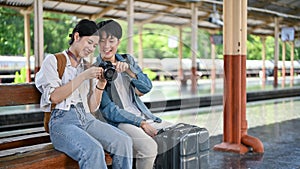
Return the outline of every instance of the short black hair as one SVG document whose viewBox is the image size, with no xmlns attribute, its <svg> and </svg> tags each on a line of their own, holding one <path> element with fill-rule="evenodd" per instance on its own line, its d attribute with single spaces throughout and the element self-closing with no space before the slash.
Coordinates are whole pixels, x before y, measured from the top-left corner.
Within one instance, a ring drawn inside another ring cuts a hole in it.
<svg viewBox="0 0 300 169">
<path fill-rule="evenodd" d="M 71 38 L 69 42 L 70 46 L 74 41 L 74 35 L 77 31 L 78 32 L 80 37 L 85 36 L 99 35 L 96 23 L 93 21 L 87 19 L 83 19 L 79 21 L 75 27 L 72 32 L 73 33 L 68 36 Z"/>
<path fill-rule="evenodd" d="M 98 29 L 100 33 L 100 39 L 101 37 L 101 32 L 105 32 L 106 34 L 110 36 L 114 36 L 119 39 L 121 39 L 122 35 L 122 30 L 121 25 L 117 22 L 113 20 L 104 20 L 106 21 L 102 21 L 97 24 Z"/>
</svg>

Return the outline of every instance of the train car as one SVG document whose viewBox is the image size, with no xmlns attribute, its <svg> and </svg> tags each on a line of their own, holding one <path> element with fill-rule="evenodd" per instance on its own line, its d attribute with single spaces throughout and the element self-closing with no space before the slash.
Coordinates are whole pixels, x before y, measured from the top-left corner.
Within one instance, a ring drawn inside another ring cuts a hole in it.
<svg viewBox="0 0 300 169">
<path fill-rule="evenodd" d="M 291 76 L 290 75 L 291 72 L 290 72 L 292 64 L 292 62 L 290 61 L 286 61 L 284 63 L 285 69 L 285 73 L 287 76 Z M 294 71 L 294 75 L 299 75 L 300 73 L 300 61 L 294 61 L 293 63 Z M 278 61 L 278 69 L 281 73 L 282 74 L 283 67 L 283 63 L 282 61 Z"/>
<path fill-rule="evenodd" d="M 246 60 L 246 73 L 247 77 L 257 77 L 261 76 L 263 65 L 263 61 L 261 60 Z M 273 62 L 269 60 L 265 60 L 265 64 L 266 76 L 273 76 L 274 63 Z"/>
<path fill-rule="evenodd" d="M 163 70 L 162 63 L 161 65 L 161 61 L 160 59 L 152 58 L 147 58 L 143 59 L 143 67 L 148 68 L 156 72 L 159 71 Z"/>
<path fill-rule="evenodd" d="M 179 77 L 178 74 L 178 70 L 180 62 L 178 58 L 165 58 L 161 60 L 161 62 L 163 69 L 164 76 L 171 79 L 175 79 Z M 181 80 L 187 81 L 186 80 L 191 78 L 191 73 L 192 63 L 191 59 L 182 59 L 182 68 L 183 74 L 181 78 L 182 78 Z M 202 75 L 202 72 L 197 70 L 196 73 L 197 77 L 199 77 L 199 79 Z"/>
<path fill-rule="evenodd" d="M 212 59 L 196 59 L 197 65 L 197 74 L 201 76 L 201 78 L 210 78 L 213 68 L 215 68 L 215 73 L 216 77 L 223 77 L 224 69 L 224 63 L 223 59 L 214 59 L 214 63 Z M 165 58 L 160 60 L 156 58 L 154 63 L 152 59 L 152 64 L 159 65 L 159 70 L 160 74 L 162 74 L 166 77 L 173 79 L 178 76 L 178 72 L 179 62 L 178 58 Z M 261 77 L 263 65 L 263 60 L 246 60 L 246 73 L 247 77 Z M 274 61 L 270 60 L 265 60 L 266 76 L 273 76 L 274 65 Z M 184 74 L 188 75 L 191 71 L 191 59 L 182 59 L 182 66 Z M 294 75 L 300 75 L 300 61 L 293 61 L 294 69 Z M 286 76 L 290 76 L 291 61 L 285 61 Z M 278 68 L 279 74 L 282 73 L 282 61 L 278 61 Z M 144 58 L 144 68 L 150 60 Z"/>
<path fill-rule="evenodd" d="M 22 56 L 0 56 L 0 75 L 6 75 L 15 74 L 15 72 L 19 71 L 23 68 L 26 67 L 26 57 Z M 33 71 L 34 63 L 34 58 L 32 55 L 30 58 L 30 66 Z"/>
<path fill-rule="evenodd" d="M 157 74 L 155 80 L 163 79 L 174 79 L 178 78 L 178 68 L 180 63 L 178 58 L 166 58 L 162 59 L 148 58 L 144 58 L 143 61 L 143 67 L 151 70 Z M 22 56 L 0 56 L 0 78 L 3 82 L 4 77 L 8 79 L 12 83 L 15 73 L 25 67 L 26 67 L 26 58 Z M 223 67 L 223 59 L 215 59 L 214 62 L 210 59 L 196 59 L 197 67 L 197 76 L 200 78 L 210 78 L 213 68 L 215 68 L 215 73 L 216 77 L 223 77 L 224 70 Z M 247 77 L 261 77 L 263 61 L 261 60 L 246 60 L 246 69 Z M 192 60 L 186 58 L 182 60 L 183 78 L 190 78 L 191 74 Z M 269 60 L 265 61 L 266 72 L 266 76 L 273 76 L 274 62 Z M 294 75 L 300 75 L 300 61 L 298 60 L 293 62 L 294 71 Z M 286 76 L 290 76 L 291 61 L 285 61 Z M 30 58 L 30 67 L 33 74 L 34 68 L 34 58 L 32 55 Z M 282 74 L 283 61 L 278 61 L 278 68 L 279 74 Z"/>
<path fill-rule="evenodd" d="M 21 72 L 19 71 L 23 68 L 26 68 L 26 57 L 22 56 L 0 56 L 0 82 L 3 83 L 10 83 L 14 81 L 16 71 L 17 72 Z M 31 73 L 33 73 L 34 69 L 34 58 L 32 55 L 30 58 L 30 63 Z"/>
<path fill-rule="evenodd" d="M 203 78 L 209 78 L 211 76 L 213 68 L 214 70 L 215 68 L 215 73 L 216 77 L 222 77 L 224 72 L 224 63 L 222 59 L 214 59 L 216 60 L 208 59 L 197 59 L 197 71 L 201 72 Z"/>
</svg>

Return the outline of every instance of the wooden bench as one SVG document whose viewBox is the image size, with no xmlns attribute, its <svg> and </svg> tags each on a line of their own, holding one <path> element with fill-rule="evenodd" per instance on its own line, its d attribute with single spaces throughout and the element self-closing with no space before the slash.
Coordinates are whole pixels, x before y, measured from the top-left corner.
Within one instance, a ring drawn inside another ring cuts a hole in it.
<svg viewBox="0 0 300 169">
<path fill-rule="evenodd" d="M 42 127 L 36 127 L 24 129 L 5 131 L 0 132 L 0 168 L 36 169 L 45 168 L 66 168 L 70 169 L 75 168 L 79 168 L 78 163 L 63 153 L 55 150 L 50 140 L 49 134 L 45 132 L 44 128 Z M 39 104 L 41 94 L 35 87 L 34 83 L 28 83 L 24 84 L 0 84 L 0 108 L 11 106 L 31 105 L 35 104 Z M 106 153 L 106 162 L 108 167 L 111 168 L 112 160 L 108 153 Z"/>
</svg>

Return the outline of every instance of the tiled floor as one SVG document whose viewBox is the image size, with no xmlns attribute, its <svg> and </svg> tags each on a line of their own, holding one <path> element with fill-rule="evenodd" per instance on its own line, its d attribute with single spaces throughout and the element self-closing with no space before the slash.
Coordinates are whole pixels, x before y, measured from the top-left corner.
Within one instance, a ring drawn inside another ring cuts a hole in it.
<svg viewBox="0 0 300 169">
<path fill-rule="evenodd" d="M 212 169 L 300 169 L 300 136 L 299 132 L 300 124 L 300 118 L 297 119 L 289 120 L 272 124 L 252 128 L 248 130 L 248 134 L 253 136 L 257 136 L 263 142 L 264 146 L 264 153 L 262 154 L 248 153 L 244 155 L 234 154 L 236 153 L 221 152 L 215 151 L 211 148 L 209 151 L 209 155 L 208 164 L 207 168 Z M 212 148 L 215 144 L 219 144 L 222 140 L 222 135 L 210 137 L 210 144 Z"/>
</svg>

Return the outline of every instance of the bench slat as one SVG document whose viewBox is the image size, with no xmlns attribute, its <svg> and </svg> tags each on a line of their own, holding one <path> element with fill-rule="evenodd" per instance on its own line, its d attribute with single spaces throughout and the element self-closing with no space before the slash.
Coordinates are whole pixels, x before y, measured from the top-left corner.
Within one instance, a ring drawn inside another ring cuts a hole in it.
<svg viewBox="0 0 300 169">
<path fill-rule="evenodd" d="M 50 140 L 50 138 L 48 133 L 44 132 L 44 133 L 33 134 L 21 136 L 5 138 L 0 139 L 0 150 L 13 149 L 13 148 L 29 146 L 37 144 L 46 143 L 52 142 Z"/>
<path fill-rule="evenodd" d="M 18 105 L 35 104 L 39 104 L 41 94 L 37 89 L 34 84 L 35 83 L 25 83 L 23 84 L 0 84 L 0 106 L 11 106 Z"/>
<path fill-rule="evenodd" d="M 53 147 L 51 143 L 47 143 L 49 144 L 44 144 L 33 146 L 35 147 L 30 147 L 29 151 L 24 148 L 23 153 L 20 153 L 9 156 L 7 156 L 0 158 L 0 168 L 7 168 L 11 169 L 15 168 L 22 169 L 36 169 L 47 168 L 64 169 L 62 168 L 71 169 L 77 169 L 79 168 L 78 163 L 63 153 L 56 151 Z M 22 150 L 17 150 L 17 152 L 22 152 Z"/>
<path fill-rule="evenodd" d="M 53 147 L 52 143 L 48 142 L 50 143 L 46 143 L 34 145 L 29 146 L 21 147 L 14 148 L 0 151 L 0 162 L 7 157 L 9 157 L 11 159 L 16 159 L 24 155 L 26 155 L 27 152 L 33 153 L 40 150 L 48 149 L 52 149 Z"/>
<path fill-rule="evenodd" d="M 19 136 L 26 135 L 30 134 L 43 133 L 45 132 L 44 127 L 36 127 L 34 128 L 30 128 L 15 130 L 10 131 L 6 131 L 0 132 L 0 139 L 3 138 L 14 137 Z"/>
<path fill-rule="evenodd" d="M 24 147 L 0 151 L 0 168 L 18 168 L 22 169 L 45 168 L 56 168 L 54 169 L 61 168 L 67 168 L 65 169 L 74 168 L 79 168 L 78 166 L 78 162 L 77 162 L 69 157 L 65 154 L 58 151 L 54 149 L 52 143 L 46 143 L 42 144 L 39 144 L 31 146 Z M 109 154 L 105 152 L 105 159 L 107 166 L 111 166 L 112 164 L 112 159 Z"/>
</svg>

